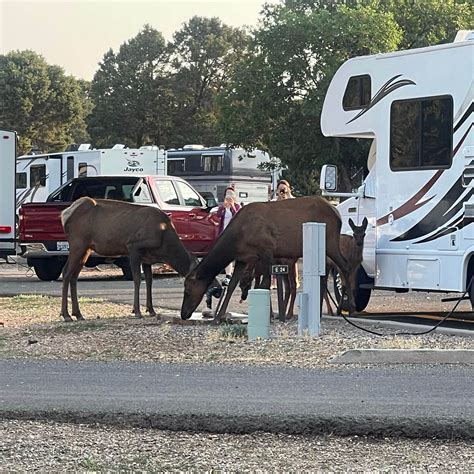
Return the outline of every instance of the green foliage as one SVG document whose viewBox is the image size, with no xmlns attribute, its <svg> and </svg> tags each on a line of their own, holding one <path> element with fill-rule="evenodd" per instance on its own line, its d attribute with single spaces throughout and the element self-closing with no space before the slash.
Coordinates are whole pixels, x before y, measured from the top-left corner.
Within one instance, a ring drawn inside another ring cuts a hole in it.
<svg viewBox="0 0 474 474">
<path fill-rule="evenodd" d="M 323 138 L 320 128 L 320 115 L 326 91 L 330 81 L 339 66 L 351 57 L 452 41 L 456 30 L 472 26 L 472 5 L 466 1 L 419 0 L 335 0 L 330 2 L 321 0 L 287 0 L 278 5 L 266 5 L 260 24 L 247 53 L 234 68 L 235 72 L 219 95 L 220 119 L 219 125 L 225 142 L 247 146 L 257 146 L 267 149 L 288 166 L 287 176 L 299 194 L 313 194 L 318 191 L 319 169 L 325 163 L 334 163 L 340 167 L 342 181 L 346 190 L 361 183 L 359 169 L 365 168 L 369 143 L 365 140 Z M 358 179 L 350 180 L 356 174 Z"/>
<path fill-rule="evenodd" d="M 221 140 L 216 129 L 218 115 L 215 99 L 216 93 L 220 91 L 226 83 L 228 74 L 232 74 L 233 66 L 241 56 L 247 42 L 248 38 L 243 30 L 224 25 L 218 18 L 206 18 L 194 16 L 173 36 L 173 42 L 169 46 L 172 57 L 173 74 L 171 78 L 171 85 L 173 92 L 173 111 L 171 119 L 174 127 L 170 137 L 170 146 L 181 146 L 186 143 L 202 143 L 210 145 L 220 144 Z"/>
<path fill-rule="evenodd" d="M 17 131 L 19 138 L 19 154 L 26 153 L 35 148 L 42 152 L 62 150 L 74 140 L 75 136 L 79 131 L 86 136 L 84 118 L 88 110 L 87 101 L 84 100 L 80 83 L 71 76 L 66 76 L 61 67 L 48 65 L 43 57 L 31 51 L 16 51 L 0 56 L 0 88 L 2 92 L 0 100 L 0 122 L 3 128 Z"/>
<path fill-rule="evenodd" d="M 161 33 L 146 24 L 138 35 L 120 46 L 118 54 L 110 50 L 105 55 L 91 84 L 91 96 L 94 103 L 94 108 L 88 122 L 90 133 L 95 145 L 99 147 L 109 147 L 117 143 L 123 143 L 132 147 L 139 146 L 152 142 L 156 144 L 162 143 L 166 125 L 160 119 L 166 108 L 168 89 L 167 76 L 165 70 L 168 59 L 165 41 Z"/>
</svg>

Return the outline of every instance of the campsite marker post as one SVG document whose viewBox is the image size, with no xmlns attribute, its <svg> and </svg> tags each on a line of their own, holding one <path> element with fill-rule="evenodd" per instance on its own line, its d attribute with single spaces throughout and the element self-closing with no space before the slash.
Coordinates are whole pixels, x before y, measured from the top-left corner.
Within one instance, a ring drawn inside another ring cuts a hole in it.
<svg viewBox="0 0 474 474">
<path fill-rule="evenodd" d="M 303 291 L 299 296 L 299 301 L 298 334 L 303 336 L 306 332 L 311 336 L 319 336 L 320 331 L 321 285 L 321 276 L 325 276 L 326 266 L 326 225 L 322 223 L 311 223 L 303 223 Z"/>
</svg>

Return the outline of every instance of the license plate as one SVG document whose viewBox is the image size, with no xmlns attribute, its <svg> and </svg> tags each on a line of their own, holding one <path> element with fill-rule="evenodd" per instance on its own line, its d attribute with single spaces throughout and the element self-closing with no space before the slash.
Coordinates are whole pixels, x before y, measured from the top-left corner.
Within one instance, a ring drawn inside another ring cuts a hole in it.
<svg viewBox="0 0 474 474">
<path fill-rule="evenodd" d="M 69 250 L 69 243 L 66 241 L 58 241 L 57 244 L 57 250 L 60 251 L 65 251 Z"/>
</svg>

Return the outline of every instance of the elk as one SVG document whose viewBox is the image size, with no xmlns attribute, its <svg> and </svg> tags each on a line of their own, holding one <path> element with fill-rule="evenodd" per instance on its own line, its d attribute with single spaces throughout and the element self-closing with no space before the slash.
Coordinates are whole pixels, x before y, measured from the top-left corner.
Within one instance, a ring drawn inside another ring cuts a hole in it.
<svg viewBox="0 0 474 474">
<path fill-rule="evenodd" d="M 187 274 L 193 266 L 197 264 L 197 259 L 188 252 L 180 240 L 170 219 L 166 214 L 157 208 L 124 202 L 82 197 L 61 213 L 62 225 L 69 241 L 69 256 L 63 270 L 62 301 L 61 315 L 65 321 L 73 321 L 68 312 L 68 290 L 70 286 L 72 305 L 72 314 L 78 320 L 84 319 L 80 311 L 77 295 L 77 279 L 83 266 L 93 251 L 102 256 L 129 256 L 134 284 L 134 297 L 133 312 L 136 317 L 141 317 L 139 301 L 139 292 L 141 280 L 141 265 L 145 276 L 147 294 L 146 299 L 146 310 L 151 316 L 156 316 L 152 301 L 152 272 L 151 265 L 158 262 L 167 263 L 183 276 Z"/>
<path fill-rule="evenodd" d="M 225 298 L 214 321 L 219 322 L 225 312 L 231 296 L 239 281 L 245 268 L 254 268 L 258 262 L 264 268 L 269 269 L 273 260 L 282 258 L 295 259 L 302 257 L 303 243 L 302 224 L 306 222 L 318 222 L 326 224 L 327 255 L 340 267 L 345 283 L 349 275 L 346 261 L 340 252 L 339 245 L 341 219 L 336 209 L 321 197 L 305 197 L 299 198 L 261 203 L 251 203 L 245 206 L 232 220 L 212 249 L 193 271 L 186 276 L 184 296 L 181 311 L 181 319 L 188 319 L 199 304 L 208 286 L 223 267 L 235 259 L 235 268 Z M 260 287 L 269 289 L 270 285 L 270 272 L 266 271 Z M 352 291 L 348 291 L 349 312 L 353 312 L 354 306 Z"/>
<path fill-rule="evenodd" d="M 358 270 L 363 258 L 363 247 L 368 221 L 365 217 L 361 226 L 356 226 L 351 218 L 349 220 L 349 224 L 353 232 L 352 236 L 343 234 L 341 235 L 340 244 L 340 251 L 347 261 L 349 268 L 349 276 L 350 286 L 354 292 L 357 284 L 356 279 Z M 324 279 L 322 294 L 328 310 L 328 314 L 333 315 L 333 312 L 328 295 L 327 284 L 327 277 L 331 270 L 335 268 L 334 262 L 327 258 L 326 267 L 326 276 Z"/>
</svg>

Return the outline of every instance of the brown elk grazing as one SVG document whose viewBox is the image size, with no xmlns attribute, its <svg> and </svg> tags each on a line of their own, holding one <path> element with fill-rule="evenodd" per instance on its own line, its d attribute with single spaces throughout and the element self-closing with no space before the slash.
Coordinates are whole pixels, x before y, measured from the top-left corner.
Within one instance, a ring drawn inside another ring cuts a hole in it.
<svg viewBox="0 0 474 474">
<path fill-rule="evenodd" d="M 357 284 L 356 280 L 358 270 L 362 262 L 363 256 L 363 247 L 368 221 L 365 217 L 361 226 L 356 226 L 351 218 L 349 220 L 349 224 L 353 232 L 352 236 L 343 234 L 341 235 L 340 244 L 341 253 L 345 258 L 349 266 L 349 275 L 350 287 L 355 291 Z M 335 268 L 335 264 L 328 258 L 326 268 L 326 275 L 323 287 L 322 294 L 329 314 L 333 316 L 333 312 L 328 295 L 327 286 L 327 277 L 331 270 Z"/>
<path fill-rule="evenodd" d="M 92 251 L 103 256 L 129 256 L 134 283 L 134 300 L 133 311 L 136 317 L 141 317 L 139 301 L 139 291 L 141 280 L 141 264 L 145 275 L 147 293 L 146 308 L 149 315 L 156 315 L 152 302 L 152 274 L 151 265 L 158 262 L 168 263 L 181 275 L 186 275 L 198 260 L 186 250 L 178 236 L 168 216 L 157 208 L 110 200 L 95 200 L 84 196 L 61 213 L 62 224 L 69 241 L 69 257 L 63 270 L 62 301 L 61 315 L 65 321 L 73 321 L 68 312 L 68 288 L 71 287 L 72 315 L 79 320 L 84 319 L 80 311 L 77 295 L 77 281 L 79 273 Z"/>
<path fill-rule="evenodd" d="M 302 257 L 303 238 L 302 224 L 306 222 L 318 222 L 326 224 L 327 246 L 327 255 L 340 267 L 344 280 L 348 276 L 347 263 L 340 252 L 339 245 L 341 219 L 335 208 L 321 197 L 305 197 L 286 200 L 249 204 L 239 211 L 219 238 L 211 251 L 185 279 L 185 289 L 181 312 L 182 319 L 188 319 L 199 304 L 208 286 L 222 268 L 232 261 L 236 262 L 234 272 L 225 298 L 215 321 L 219 321 L 225 312 L 232 293 L 235 289 L 246 266 L 251 269 L 259 262 L 263 268 L 269 268 L 273 260 L 282 258 L 295 259 Z M 270 273 L 266 272 L 263 276 L 261 287 L 270 288 Z M 354 306 L 352 291 L 348 291 L 349 302 L 349 310 L 353 312 Z"/>
</svg>

